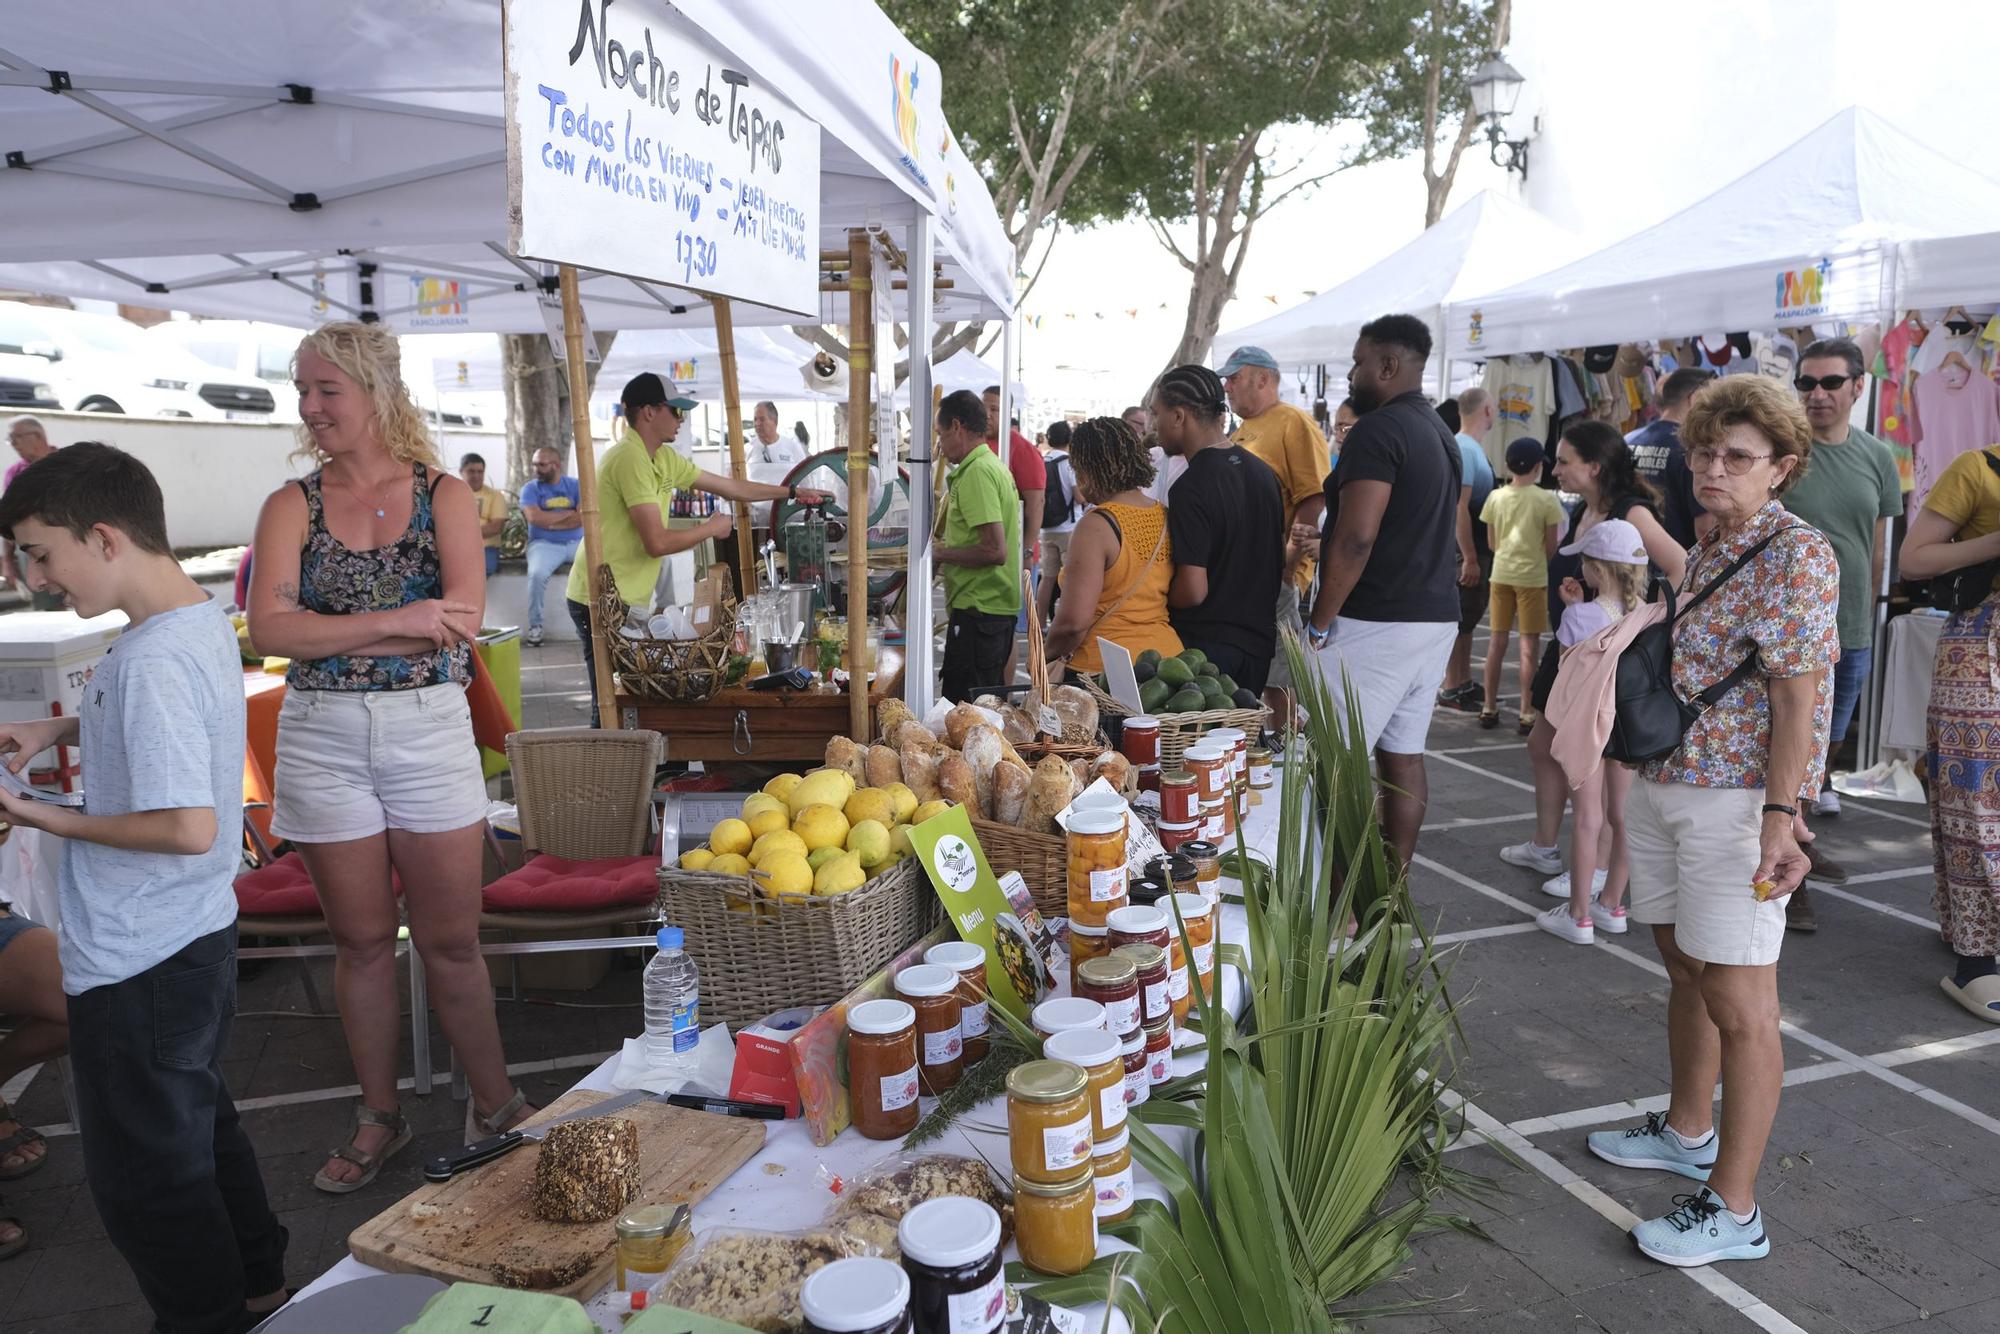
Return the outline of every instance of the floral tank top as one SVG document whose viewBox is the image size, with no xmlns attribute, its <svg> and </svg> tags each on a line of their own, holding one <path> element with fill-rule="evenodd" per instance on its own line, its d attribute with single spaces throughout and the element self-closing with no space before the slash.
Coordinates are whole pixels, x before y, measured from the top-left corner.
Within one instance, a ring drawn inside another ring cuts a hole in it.
<svg viewBox="0 0 2000 1334">
<path fill-rule="evenodd" d="M 301 554 L 300 605 L 304 610 L 331 615 L 384 611 L 444 595 L 432 506 L 432 483 L 426 465 L 414 467 L 412 516 L 405 532 L 392 544 L 370 550 L 352 550 L 338 541 L 326 527 L 321 473 L 316 471 L 298 483 L 305 495 L 309 512 L 308 536 Z M 292 661 L 286 676 L 289 689 L 360 691 L 412 689 L 447 683 L 466 684 L 470 678 L 470 648 L 462 644 L 447 649 L 417 654 L 376 656 L 353 654 Z"/>
</svg>

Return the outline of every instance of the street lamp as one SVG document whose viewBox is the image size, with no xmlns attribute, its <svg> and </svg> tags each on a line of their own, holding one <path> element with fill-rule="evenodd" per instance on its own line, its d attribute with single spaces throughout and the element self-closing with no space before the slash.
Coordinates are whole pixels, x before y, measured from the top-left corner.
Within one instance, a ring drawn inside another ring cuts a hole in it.
<svg viewBox="0 0 2000 1334">
<path fill-rule="evenodd" d="M 1528 140 L 1506 140 L 1501 129 L 1501 121 L 1512 114 L 1518 102 L 1525 79 L 1496 52 L 1490 52 L 1470 78 L 1468 87 L 1475 115 L 1485 122 L 1491 162 L 1505 170 L 1519 172 L 1525 180 L 1528 168 Z"/>
</svg>

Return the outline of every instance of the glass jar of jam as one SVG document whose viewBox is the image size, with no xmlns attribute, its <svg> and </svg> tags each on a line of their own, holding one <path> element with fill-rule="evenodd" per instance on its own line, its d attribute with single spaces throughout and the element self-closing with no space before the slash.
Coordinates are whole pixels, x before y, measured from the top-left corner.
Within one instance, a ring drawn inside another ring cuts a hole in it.
<svg viewBox="0 0 2000 1334">
<path fill-rule="evenodd" d="M 1137 768 L 1137 787 L 1139 792 L 1159 792 L 1161 777 L 1161 767 L 1157 763 Z"/>
<path fill-rule="evenodd" d="M 1157 869 L 1151 873 L 1169 884 L 1173 893 L 1195 892 L 1197 869 L 1191 850 L 1192 845 L 1188 845 L 1176 852 L 1160 858 L 1156 858 L 1148 865 Z"/>
<path fill-rule="evenodd" d="M 924 1093 L 933 1097 L 956 1085 L 963 1072 L 963 1041 L 960 1023 L 962 1006 L 957 992 L 959 977 L 952 969 L 938 965 L 920 964 L 904 968 L 895 978 L 896 994 L 915 1009 L 920 1063 L 920 1079 Z"/>
<path fill-rule="evenodd" d="M 1049 1184 L 1071 1178 L 1080 1167 L 1087 1167 L 1094 1141 L 1086 1071 L 1066 1061 L 1045 1059 L 1026 1062 L 1010 1071 L 1006 1082 L 1011 1165 L 1016 1177 Z"/>
<path fill-rule="evenodd" d="M 1215 923 L 1214 910 L 1206 896 L 1198 894 L 1175 894 L 1173 901 L 1185 926 L 1193 971 L 1199 977 L 1205 994 L 1213 1000 L 1215 969 Z"/>
<path fill-rule="evenodd" d="M 1196 779 L 1198 800 L 1206 804 L 1221 800 L 1228 786 L 1228 754 L 1222 747 L 1205 737 L 1182 753 L 1183 765 Z"/>
<path fill-rule="evenodd" d="M 686 1202 L 641 1204 L 620 1215 L 615 1224 L 617 1272 L 616 1288 L 622 1292 L 635 1292 L 647 1289 L 657 1282 L 691 1238 L 691 1212 Z"/>
<path fill-rule="evenodd" d="M 1163 821 L 1156 826 L 1156 834 L 1161 845 L 1168 852 L 1176 851 L 1189 842 L 1195 841 L 1201 836 L 1203 825 L 1198 821 L 1190 821 L 1183 823 L 1170 823 Z"/>
<path fill-rule="evenodd" d="M 1077 970 L 1073 979 L 1074 994 L 1096 1001 L 1104 1007 L 1106 1031 L 1115 1036 L 1121 1036 L 1141 1026 L 1139 989 L 1136 965 L 1129 958 L 1108 956 L 1088 961 Z"/>
<path fill-rule="evenodd" d="M 1200 840 L 1220 845 L 1228 835 L 1225 812 L 1226 806 L 1221 800 L 1203 806 L 1200 820 L 1197 826 Z"/>
<path fill-rule="evenodd" d="M 1160 759 L 1160 723 L 1157 717 L 1146 715 L 1134 715 L 1126 718 L 1122 725 L 1120 749 L 1133 766 L 1141 769 L 1158 764 Z"/>
<path fill-rule="evenodd" d="M 919 1118 L 919 1082 L 916 1012 L 911 1004 L 891 998 L 862 1002 L 847 1013 L 850 1110 L 854 1126 L 864 1137 L 879 1140 L 903 1138 L 915 1128 Z"/>
<path fill-rule="evenodd" d="M 919 1203 L 905 1215 L 898 1227 L 898 1243 L 910 1287 L 910 1310 L 916 1334 L 991 1334 L 1002 1327 L 1007 1312 L 1001 1252 L 1001 1222 L 998 1213 L 986 1202 L 962 1196 L 947 1196 Z"/>
<path fill-rule="evenodd" d="M 1195 776 L 1183 768 L 1162 773 L 1160 784 L 1161 813 L 1160 818 L 1162 824 L 1182 824 L 1194 822 L 1199 802 L 1198 785 Z"/>
<path fill-rule="evenodd" d="M 1192 883 L 1176 883 L 1175 893 L 1200 893 L 1210 900 L 1211 906 L 1219 909 L 1221 898 L 1220 846 L 1216 843 L 1200 842 L 1183 847 L 1182 853 L 1190 862 L 1193 868 Z"/>
<path fill-rule="evenodd" d="M 1015 1176 L 1015 1239 L 1023 1264 L 1037 1272 L 1058 1277 L 1079 1273 L 1095 1260 L 1098 1238 L 1094 1169 L 1088 1168 L 1059 1182 L 1042 1183 Z"/>
<path fill-rule="evenodd" d="M 1168 947 L 1169 967 L 1168 979 L 1171 1017 L 1176 1025 L 1184 1024 L 1192 1004 L 1189 963 L 1185 944 L 1178 929 L 1173 929 Z"/>
<path fill-rule="evenodd" d="M 1121 956 L 1130 957 L 1135 964 L 1140 989 L 1142 1024 L 1149 1024 L 1171 1017 L 1171 987 L 1168 952 L 1159 945 L 1144 943 L 1122 946 L 1112 952 L 1114 957 Z"/>
<path fill-rule="evenodd" d="M 1050 1038 L 1043 1048 L 1048 1059 L 1068 1062 L 1084 1069 L 1091 1108 L 1093 1143 L 1098 1142 L 1124 1127 L 1126 1108 L 1123 1092 L 1123 1065 L 1120 1039 L 1104 1032 L 1088 1030 L 1070 1030 Z"/>
<path fill-rule="evenodd" d="M 1126 902 L 1127 890 L 1126 811 L 1122 805 L 1110 809 L 1091 808 L 1071 814 L 1067 837 L 1067 905 L 1071 922 L 1102 926 L 1108 913 Z"/>
<path fill-rule="evenodd" d="M 1121 1054 L 1124 1070 L 1123 1079 L 1125 1100 L 1128 1107 L 1147 1101 L 1150 1095 L 1150 1082 L 1144 1030 L 1140 1029 L 1129 1033 L 1121 1042 Z"/>
<path fill-rule="evenodd" d="M 1088 1029 L 1105 1030 L 1106 1021 L 1104 1007 L 1094 1000 L 1079 996 L 1055 997 L 1040 1003 L 1031 1012 L 1031 1025 L 1038 1036 L 1045 1041 L 1057 1033 L 1074 1029 Z"/>
<path fill-rule="evenodd" d="M 1269 749 L 1261 747 L 1251 747 L 1247 753 L 1248 773 L 1248 786 L 1254 791 L 1261 792 L 1271 790 L 1275 785 L 1273 757 Z"/>
<path fill-rule="evenodd" d="M 1171 1018 L 1146 1026 L 1145 1036 L 1149 1083 L 1153 1086 L 1164 1084 L 1172 1077 L 1175 1023 Z"/>
<path fill-rule="evenodd" d="M 1148 906 L 1156 903 L 1172 891 L 1170 884 L 1149 875 L 1135 877 L 1131 880 L 1128 893 L 1128 906 Z"/>
<path fill-rule="evenodd" d="M 1116 1134 L 1096 1144 L 1093 1162 L 1097 1216 L 1100 1223 L 1115 1222 L 1130 1216 L 1136 1201 L 1136 1192 L 1128 1132 L 1121 1128 Z"/>
<path fill-rule="evenodd" d="M 1072 921 L 1069 925 L 1070 941 L 1070 956 L 1072 979 L 1083 962 L 1106 955 L 1111 950 L 1108 928 L 1101 926 L 1086 926 Z"/>
<path fill-rule="evenodd" d="M 807 1276 L 800 1290 L 800 1302 L 806 1334 L 912 1334 L 913 1328 L 909 1309 L 911 1289 L 909 1276 L 897 1262 L 879 1258 L 859 1257 L 834 1260 Z"/>
<path fill-rule="evenodd" d="M 941 943 L 929 949 L 923 958 L 926 964 L 951 968 L 959 977 L 958 987 L 963 1063 L 968 1067 L 983 1059 L 989 1048 L 989 1009 L 986 950 L 981 946 L 968 940 Z"/>
<path fill-rule="evenodd" d="M 1164 908 L 1158 905 L 1146 907 L 1127 905 L 1108 915 L 1107 922 L 1113 952 L 1124 945 L 1143 943 L 1167 946 L 1170 929 L 1169 918 Z"/>
<path fill-rule="evenodd" d="M 1223 747 L 1228 761 L 1226 775 L 1229 786 L 1233 786 L 1247 778 L 1247 735 L 1243 730 L 1231 727 L 1214 728 L 1205 735 L 1205 740 Z"/>
</svg>

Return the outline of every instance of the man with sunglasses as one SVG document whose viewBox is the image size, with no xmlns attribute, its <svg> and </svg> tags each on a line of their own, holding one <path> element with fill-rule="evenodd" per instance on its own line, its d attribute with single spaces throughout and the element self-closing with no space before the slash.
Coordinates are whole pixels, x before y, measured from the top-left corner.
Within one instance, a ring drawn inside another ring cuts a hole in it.
<svg viewBox="0 0 2000 1334">
<path fill-rule="evenodd" d="M 643 607 L 651 600 L 663 556 L 691 549 L 709 538 L 726 538 L 733 532 L 734 512 L 724 507 L 710 520 L 690 528 L 671 530 L 664 519 L 675 490 L 697 490 L 738 502 L 830 499 L 827 492 L 720 476 L 705 471 L 671 446 L 695 401 L 657 373 L 644 372 L 630 380 L 620 394 L 626 432 L 597 462 L 597 493 L 602 543 L 600 559 L 610 566 L 621 598 L 630 606 Z M 569 612 L 581 638 L 586 676 L 592 691 L 592 726 L 600 725 L 589 617 L 591 573 L 581 559 L 573 564 L 566 591 Z"/>
<path fill-rule="evenodd" d="M 1794 383 L 1808 418 L 1814 441 L 1809 468 L 1784 496 L 1785 507 L 1828 537 L 1836 556 L 1841 586 L 1837 618 L 1841 655 L 1835 667 L 1829 756 L 1847 732 L 1868 679 L 1872 658 L 1874 595 L 1879 588 L 1886 552 L 1888 519 L 1901 511 L 1902 500 L 1894 457 L 1887 445 L 1850 423 L 1850 415 L 1865 386 L 1863 353 L 1847 338 L 1814 341 L 1804 349 Z M 1788 928 L 1806 931 L 1816 929 L 1816 919 L 1803 890 L 1787 900 Z M 1846 877 L 1828 858 L 1809 848 L 1815 866 L 1809 878 L 1837 883 Z M 1829 817 L 1839 815 L 1839 798 L 1824 782 L 1814 812 Z"/>
</svg>

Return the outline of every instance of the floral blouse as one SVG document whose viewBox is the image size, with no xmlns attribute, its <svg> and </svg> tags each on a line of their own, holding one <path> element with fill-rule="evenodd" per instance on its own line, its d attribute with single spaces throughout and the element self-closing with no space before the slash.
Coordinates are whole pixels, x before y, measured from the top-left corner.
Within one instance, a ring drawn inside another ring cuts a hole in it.
<svg viewBox="0 0 2000 1334">
<path fill-rule="evenodd" d="M 1674 754 L 1641 767 L 1643 777 L 1713 788 L 1752 789 L 1764 787 L 1771 742 L 1768 679 L 1824 671 L 1816 692 L 1812 747 L 1798 797 L 1816 797 L 1826 758 L 1831 717 L 1832 667 L 1840 652 L 1836 624 L 1839 584 L 1835 553 L 1822 534 L 1794 518 L 1774 499 L 1726 539 L 1714 530 L 1693 547 L 1679 596 L 1683 603 L 1761 539 L 1790 525 L 1714 593 L 1678 621 L 1674 633 L 1673 682 L 1678 693 L 1687 700 L 1725 678 L 1755 650 L 1760 668 L 1697 719 Z"/>
</svg>

